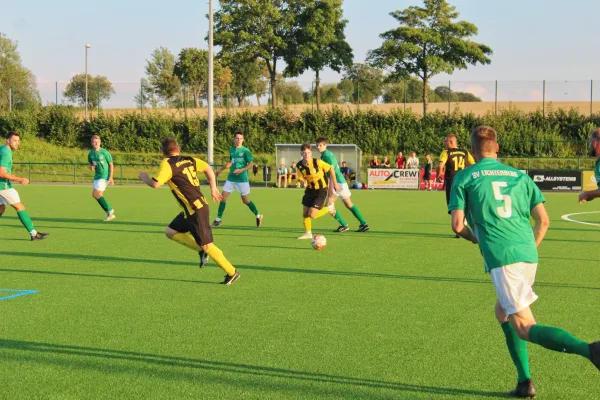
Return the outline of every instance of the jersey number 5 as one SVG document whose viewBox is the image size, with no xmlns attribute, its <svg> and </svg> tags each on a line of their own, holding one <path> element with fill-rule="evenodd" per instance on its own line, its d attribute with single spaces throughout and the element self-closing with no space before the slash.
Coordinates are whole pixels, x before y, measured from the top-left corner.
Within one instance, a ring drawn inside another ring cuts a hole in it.
<svg viewBox="0 0 600 400">
<path fill-rule="evenodd" d="M 453 156 L 452 158 L 454 166 L 454 170 L 456 171 L 461 170 L 465 168 L 465 161 L 464 157 L 460 156 Z"/>
<path fill-rule="evenodd" d="M 501 191 L 501 187 L 507 187 L 507 182 L 492 182 L 492 185 L 495 199 L 499 201 L 504 201 L 504 206 L 497 207 L 498 215 L 502 218 L 510 218 L 512 214 L 512 198 L 508 195 L 503 195 Z"/>
<path fill-rule="evenodd" d="M 196 174 L 196 172 L 192 166 L 185 168 L 182 172 L 186 175 L 191 184 L 196 187 L 199 187 L 200 184 Z"/>
</svg>

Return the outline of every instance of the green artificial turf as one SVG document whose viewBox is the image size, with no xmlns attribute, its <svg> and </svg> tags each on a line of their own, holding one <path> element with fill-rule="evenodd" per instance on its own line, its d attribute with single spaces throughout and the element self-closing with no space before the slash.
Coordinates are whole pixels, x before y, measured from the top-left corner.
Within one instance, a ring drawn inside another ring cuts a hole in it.
<svg viewBox="0 0 600 400">
<path fill-rule="evenodd" d="M 214 229 L 215 242 L 241 273 L 241 278 L 231 287 L 220 285 L 224 274 L 212 261 L 203 271 L 198 268 L 198 255 L 163 236 L 164 229 L 179 210 L 169 190 L 143 187 L 110 187 L 105 196 L 116 211 L 117 220 L 102 223 L 104 213 L 91 195 L 91 186 L 17 186 L 38 231 L 52 234 L 46 241 L 32 242 L 11 208 L 0 219 L 0 289 L 40 291 L 0 301 L 0 399 L 56 399 L 113 398 L 166 399 L 432 399 L 499 398 L 516 384 L 516 374 L 494 314 L 495 295 L 476 245 L 453 238 L 442 192 L 353 191 L 353 198 L 371 227 L 368 233 L 355 233 L 358 223 L 340 202 L 338 208 L 353 230 L 342 234 L 331 232 L 338 226 L 329 215 L 313 222 L 313 233 L 324 233 L 329 243 L 324 251 L 313 251 L 309 242 L 295 239 L 303 232 L 299 189 L 253 189 L 251 197 L 264 217 L 264 226 L 256 230 L 253 215 L 235 193 L 230 197 L 221 227 Z M 587 341 L 599 340 L 600 269 L 595 251 L 600 233 L 600 226 L 562 221 L 562 214 L 599 210 L 597 203 L 578 205 L 576 194 L 547 194 L 547 205 L 552 221 L 547 238 L 540 248 L 540 262 L 535 289 L 540 298 L 532 307 L 539 323 L 560 327 Z M 532 373 L 541 399 L 593 399 L 600 393 L 600 374 L 588 360 L 529 345 Z M 571 217 L 600 225 L 600 213 Z M 0 290 L 0 298 L 16 293 Z"/>
</svg>

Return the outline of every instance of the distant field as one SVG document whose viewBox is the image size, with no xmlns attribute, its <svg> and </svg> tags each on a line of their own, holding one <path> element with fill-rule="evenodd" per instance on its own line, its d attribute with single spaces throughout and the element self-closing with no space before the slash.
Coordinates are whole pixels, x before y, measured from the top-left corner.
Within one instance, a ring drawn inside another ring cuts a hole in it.
<svg viewBox="0 0 600 400">
<path fill-rule="evenodd" d="M 450 103 L 450 111 L 453 112 L 458 110 L 464 113 L 473 113 L 477 115 L 495 112 L 495 102 L 464 103 Z M 116 115 L 128 112 L 140 113 L 158 112 L 181 117 L 185 115 L 184 109 L 152 109 L 127 108 L 123 109 L 103 109 L 103 115 Z M 590 102 L 546 102 L 546 110 L 555 109 L 563 109 L 567 110 L 572 108 L 583 114 L 590 114 Z M 372 109 L 382 112 L 400 109 L 404 109 L 404 104 L 391 104 L 353 105 L 338 105 L 334 106 L 354 112 L 359 108 L 363 110 Z M 542 102 L 498 102 L 498 110 L 512 108 L 528 112 L 532 112 L 542 109 Z M 242 112 L 247 111 L 254 112 L 265 111 L 269 106 L 252 106 L 246 107 L 218 108 L 214 109 L 217 114 L 228 112 Z M 289 105 L 282 107 L 297 115 L 317 107 L 309 104 Z M 187 108 L 188 117 L 194 116 L 207 117 L 207 108 Z M 448 103 L 430 103 L 428 110 L 432 112 L 437 111 L 448 112 Z M 422 103 L 417 103 L 406 104 L 406 109 L 422 115 Z M 600 102 L 593 102 L 592 107 L 594 112 L 600 111 Z M 333 104 L 322 104 L 320 110 L 330 110 Z M 83 110 L 78 115 L 83 118 Z M 98 115 L 93 110 L 90 115 Z"/>
<path fill-rule="evenodd" d="M 325 233 L 329 243 L 324 251 L 314 251 L 308 242 L 295 239 L 302 233 L 301 190 L 253 189 L 251 198 L 265 215 L 263 228 L 254 228 L 254 217 L 234 193 L 229 200 L 222 227 L 214 230 L 215 242 L 241 271 L 241 279 L 229 288 L 218 284 L 225 274 L 211 261 L 203 271 L 198 268 L 198 255 L 164 237 L 164 228 L 179 211 L 168 189 L 140 187 L 110 187 L 105 196 L 116 209 L 117 220 L 102 223 L 103 212 L 90 195 L 90 186 L 30 186 L 18 188 L 38 230 L 52 234 L 47 240 L 31 243 L 12 208 L 1 217 L 0 312 L 0 399 L 312 399 L 424 399 L 497 399 L 514 386 L 517 377 L 501 330 L 493 316 L 494 290 L 484 270 L 477 246 L 453 238 L 442 192 L 386 191 L 354 191 L 352 197 L 373 229 L 363 234 L 354 232 L 358 225 L 348 210 L 340 209 L 353 231 L 334 235 L 335 222 L 329 215 L 314 221 L 314 233 Z M 540 323 L 562 327 L 586 341 L 599 340 L 600 271 L 593 245 L 598 242 L 600 214 L 573 215 L 573 219 L 597 225 L 585 225 L 560 220 L 563 214 L 598 210 L 598 204 L 577 205 L 577 195 L 548 193 L 547 204 L 552 223 L 546 240 L 542 243 L 535 291 L 540 297 L 532 307 Z M 588 360 L 529 345 L 531 368 L 541 399 L 596 399 L 600 390 L 599 373 Z M 217 207 L 210 205 L 212 218 Z"/>
</svg>

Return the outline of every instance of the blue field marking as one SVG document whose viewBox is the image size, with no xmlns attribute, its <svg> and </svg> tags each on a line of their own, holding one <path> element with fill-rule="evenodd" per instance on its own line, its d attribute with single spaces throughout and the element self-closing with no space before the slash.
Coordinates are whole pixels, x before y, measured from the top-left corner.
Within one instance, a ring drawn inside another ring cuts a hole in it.
<svg viewBox="0 0 600 400">
<path fill-rule="evenodd" d="M 9 292 L 13 293 L 8 295 L 2 296 L 0 297 L 0 301 L 9 299 L 17 297 L 24 296 L 32 294 L 39 292 L 38 290 L 24 290 L 8 289 L 4 289 L 0 288 L 0 293 L 5 292 Z"/>
</svg>

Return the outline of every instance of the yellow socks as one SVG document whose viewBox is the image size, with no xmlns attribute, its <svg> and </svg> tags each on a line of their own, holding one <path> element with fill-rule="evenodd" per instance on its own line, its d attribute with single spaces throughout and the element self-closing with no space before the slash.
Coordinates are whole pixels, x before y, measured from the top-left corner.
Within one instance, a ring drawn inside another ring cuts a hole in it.
<svg viewBox="0 0 600 400">
<path fill-rule="evenodd" d="M 323 207 L 322 209 L 318 211 L 314 219 L 320 218 L 321 217 L 329 213 L 329 211 L 330 211 L 328 207 Z"/>
<path fill-rule="evenodd" d="M 202 250 L 195 240 L 190 234 L 184 233 L 178 233 L 173 236 L 172 240 L 173 240 L 197 252 L 199 252 Z"/>
<path fill-rule="evenodd" d="M 308 233 L 312 231 L 312 222 L 310 217 L 307 217 L 303 219 L 304 229 L 305 227 L 305 232 L 307 232 Z"/>
<path fill-rule="evenodd" d="M 214 244 L 210 244 L 206 252 L 217 264 L 220 267 L 228 274 L 226 275 L 233 276 L 236 272 L 236 270 L 224 255 L 222 251 Z"/>
</svg>

